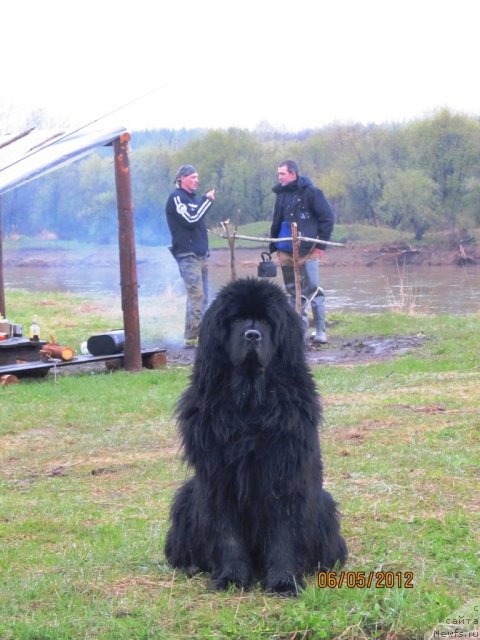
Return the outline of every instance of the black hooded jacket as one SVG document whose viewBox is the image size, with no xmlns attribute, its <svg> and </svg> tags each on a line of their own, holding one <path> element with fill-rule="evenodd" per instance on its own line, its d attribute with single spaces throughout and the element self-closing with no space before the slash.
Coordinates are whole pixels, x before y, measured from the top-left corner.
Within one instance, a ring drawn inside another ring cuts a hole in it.
<svg viewBox="0 0 480 640">
<path fill-rule="evenodd" d="M 199 197 L 194 193 L 190 193 L 179 187 L 169 195 L 166 205 L 166 213 L 167 221 L 172 237 L 172 246 L 171 250 L 176 259 L 190 255 L 203 256 L 208 255 L 208 236 L 204 218 L 212 203 L 205 195 Z"/>
<path fill-rule="evenodd" d="M 278 238 L 282 221 L 297 222 L 299 235 L 329 241 L 334 227 L 334 216 L 331 208 L 322 191 L 313 185 L 310 179 L 304 176 L 298 176 L 296 180 L 284 186 L 277 184 L 272 189 L 276 196 L 274 207 L 273 219 L 270 233 L 273 238 Z M 301 242 L 299 249 L 300 255 L 306 255 L 314 246 L 321 249 L 325 249 L 326 245 Z M 270 244 L 270 253 L 277 250 L 275 243 Z"/>
</svg>

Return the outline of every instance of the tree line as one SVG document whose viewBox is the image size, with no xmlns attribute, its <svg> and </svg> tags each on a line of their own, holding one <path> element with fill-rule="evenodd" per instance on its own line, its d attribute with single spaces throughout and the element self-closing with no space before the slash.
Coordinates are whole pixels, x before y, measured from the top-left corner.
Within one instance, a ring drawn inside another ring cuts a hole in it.
<svg viewBox="0 0 480 640">
<path fill-rule="evenodd" d="M 278 162 L 290 158 L 297 160 L 303 173 L 323 190 L 333 208 L 337 224 L 364 223 L 404 230 L 420 241 L 427 230 L 452 230 L 464 233 L 480 225 L 480 119 L 443 109 L 423 119 L 403 124 L 376 125 L 338 124 L 296 134 L 274 131 L 265 126 L 253 131 L 232 128 L 227 130 L 160 130 L 131 132 L 131 165 L 137 241 L 146 244 L 163 244 L 169 239 L 164 210 L 177 167 L 184 163 L 195 164 L 200 176 L 200 190 L 217 189 L 216 205 L 209 215 L 209 225 L 215 225 L 227 218 L 234 225 L 271 219 L 273 203 L 272 187 L 275 182 Z M 117 241 L 117 214 L 112 148 L 103 148 L 84 159 L 2 195 L 3 231 L 5 235 L 17 234 L 33 236 L 49 231 L 61 239 L 106 243 Z"/>
</svg>

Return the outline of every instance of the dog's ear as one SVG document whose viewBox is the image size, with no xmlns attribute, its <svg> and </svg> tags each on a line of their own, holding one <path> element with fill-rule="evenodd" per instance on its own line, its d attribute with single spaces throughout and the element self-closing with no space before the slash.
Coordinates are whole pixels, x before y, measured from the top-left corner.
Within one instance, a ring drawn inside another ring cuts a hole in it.
<svg viewBox="0 0 480 640">
<path fill-rule="evenodd" d="M 199 344 L 196 351 L 193 375 L 199 388 L 205 389 L 211 385 L 215 386 L 223 379 L 230 364 L 226 346 L 228 342 L 229 325 L 225 310 L 224 302 L 221 297 L 217 297 L 206 310 L 200 327 Z"/>
<path fill-rule="evenodd" d="M 278 345 L 278 349 L 282 364 L 286 367 L 293 367 L 302 366 L 305 361 L 305 349 L 303 325 L 301 318 L 290 305 L 287 300 L 280 311 L 278 309 L 277 321 L 274 327 L 276 334 L 275 339 Z"/>
<path fill-rule="evenodd" d="M 211 304 L 206 311 L 204 315 L 200 326 L 199 343 L 199 353 L 206 351 L 212 356 L 211 349 L 222 348 L 228 342 L 229 320 L 227 310 L 221 297 L 217 297 Z"/>
</svg>

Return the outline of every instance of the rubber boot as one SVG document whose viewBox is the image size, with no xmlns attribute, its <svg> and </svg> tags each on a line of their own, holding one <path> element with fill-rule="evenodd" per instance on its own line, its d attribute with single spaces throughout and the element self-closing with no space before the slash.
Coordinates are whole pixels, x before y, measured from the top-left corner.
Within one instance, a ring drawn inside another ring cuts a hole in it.
<svg viewBox="0 0 480 640">
<path fill-rule="evenodd" d="M 315 334 L 312 340 L 316 343 L 324 344 L 328 342 L 326 334 L 325 311 L 325 298 L 323 290 L 319 287 L 318 294 L 312 299 L 311 304 L 315 330 Z"/>
</svg>

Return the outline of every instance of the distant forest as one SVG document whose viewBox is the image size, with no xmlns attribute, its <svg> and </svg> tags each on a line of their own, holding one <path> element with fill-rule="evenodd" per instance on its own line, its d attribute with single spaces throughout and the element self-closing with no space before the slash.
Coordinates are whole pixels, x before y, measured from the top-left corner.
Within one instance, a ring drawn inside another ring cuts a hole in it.
<svg viewBox="0 0 480 640">
<path fill-rule="evenodd" d="M 405 230 L 420 241 L 427 230 L 452 230 L 464 234 L 480 225 L 480 120 L 444 109 L 427 118 L 404 124 L 378 125 L 340 124 L 294 134 L 264 128 L 251 131 L 232 128 L 227 130 L 157 130 L 135 131 L 131 134 L 131 165 L 137 241 L 142 244 L 167 244 L 168 238 L 164 209 L 177 167 L 184 163 L 195 164 L 200 176 L 200 191 L 217 188 L 217 200 L 208 220 L 210 227 L 227 218 L 233 225 L 271 219 L 277 163 L 290 157 L 298 161 L 303 173 L 323 190 L 334 210 L 337 224 L 362 223 Z M 60 239 L 104 243 L 117 242 L 117 216 L 112 147 L 105 147 L 84 159 L 2 195 L 3 232 L 5 236 L 53 234 Z"/>
</svg>

